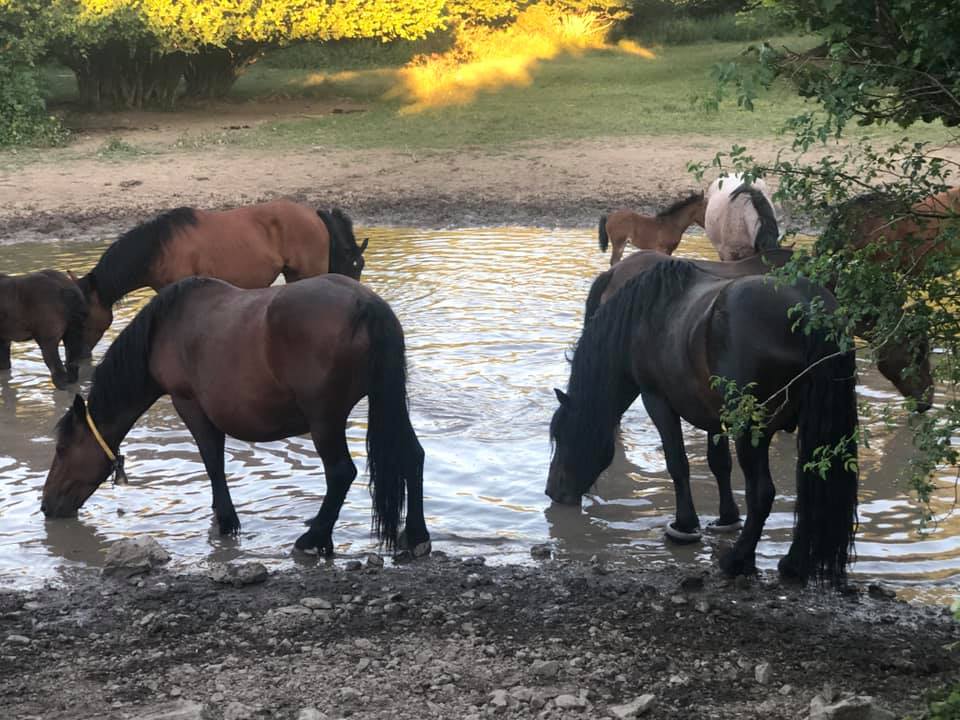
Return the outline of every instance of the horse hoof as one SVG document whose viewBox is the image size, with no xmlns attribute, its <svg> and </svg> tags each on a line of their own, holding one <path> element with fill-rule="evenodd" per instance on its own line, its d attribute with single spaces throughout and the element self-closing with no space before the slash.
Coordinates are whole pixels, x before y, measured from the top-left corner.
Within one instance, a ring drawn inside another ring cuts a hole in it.
<svg viewBox="0 0 960 720">
<path fill-rule="evenodd" d="M 781 558 L 778 564 L 778 572 L 782 580 L 799 583 L 805 583 L 807 579 L 806 574 L 793 561 L 788 555 Z"/>
<path fill-rule="evenodd" d="M 729 523 L 721 524 L 718 520 L 714 520 L 707 523 L 705 530 L 712 533 L 733 533 L 742 529 L 742 520 L 738 518 L 736 521 Z"/>
<path fill-rule="evenodd" d="M 680 544 L 688 544 L 696 542 L 702 538 L 699 529 L 689 532 L 677 529 L 674 525 L 674 521 L 669 521 L 665 527 L 665 533 L 668 538 Z"/>
</svg>

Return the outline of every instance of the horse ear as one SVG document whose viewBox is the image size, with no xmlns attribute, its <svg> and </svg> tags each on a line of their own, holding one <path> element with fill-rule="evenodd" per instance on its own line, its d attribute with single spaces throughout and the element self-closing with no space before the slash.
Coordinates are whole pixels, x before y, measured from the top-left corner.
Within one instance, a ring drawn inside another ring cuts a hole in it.
<svg viewBox="0 0 960 720">
<path fill-rule="evenodd" d="M 77 415 L 81 417 L 85 416 L 86 412 L 86 408 L 85 403 L 81 395 L 76 394 L 73 402 L 72 411 Z"/>
<path fill-rule="evenodd" d="M 360 246 L 359 251 L 360 249 L 360 254 L 364 254 L 363 253 L 367 247 L 369 239 L 370 238 L 365 238 Z"/>
<path fill-rule="evenodd" d="M 553 388 L 557 398 L 561 405 L 570 405 L 570 400 L 569 396 L 558 388 Z"/>
</svg>

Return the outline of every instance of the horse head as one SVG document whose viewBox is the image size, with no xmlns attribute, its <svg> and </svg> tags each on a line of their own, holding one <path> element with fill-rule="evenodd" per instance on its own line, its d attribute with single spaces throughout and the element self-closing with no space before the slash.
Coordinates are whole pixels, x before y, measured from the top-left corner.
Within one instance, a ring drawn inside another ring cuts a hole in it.
<svg viewBox="0 0 960 720">
<path fill-rule="evenodd" d="M 931 408 L 934 388 L 930 359 L 929 342 L 924 338 L 917 342 L 898 341 L 889 340 L 877 351 L 877 368 L 898 390 L 903 396 L 914 400 L 917 412 L 922 413 Z"/>
<path fill-rule="evenodd" d="M 113 318 L 112 305 L 108 304 L 103 301 L 97 288 L 93 273 L 78 278 L 74 271 L 68 271 L 67 275 L 81 290 L 87 305 L 87 315 L 84 325 L 83 341 L 85 350 L 91 351 L 112 323 Z"/>
<path fill-rule="evenodd" d="M 43 488 L 41 509 L 46 517 L 69 517 L 75 515 L 77 511 L 109 475 L 113 465 L 95 436 L 92 427 L 88 425 L 86 404 L 78 394 L 71 408 L 58 423 L 56 430 L 56 447 L 53 461 Z"/>
<path fill-rule="evenodd" d="M 554 450 L 550 465 L 545 493 L 554 501 L 561 504 L 579 506 L 583 494 L 588 491 L 602 471 L 612 462 L 614 454 L 613 434 L 610 433 L 609 443 L 581 442 L 584 438 L 578 427 L 583 418 L 575 400 L 559 389 L 555 389 L 559 405 L 551 421 L 550 434 Z"/>
</svg>

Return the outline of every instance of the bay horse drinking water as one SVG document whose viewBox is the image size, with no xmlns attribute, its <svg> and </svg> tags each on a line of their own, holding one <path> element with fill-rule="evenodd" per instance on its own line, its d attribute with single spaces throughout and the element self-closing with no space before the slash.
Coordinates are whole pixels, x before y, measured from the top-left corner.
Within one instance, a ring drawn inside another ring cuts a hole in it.
<svg viewBox="0 0 960 720">
<path fill-rule="evenodd" d="M 770 403 L 771 414 L 754 445 L 748 433 L 736 440 L 738 459 L 746 479 L 747 519 L 733 548 L 720 558 L 721 569 L 732 575 L 755 571 L 755 550 L 775 495 L 768 459 L 769 444 L 776 430 L 797 428 L 797 497 L 793 543 L 779 565 L 782 574 L 803 579 L 814 576 L 842 583 L 854 537 L 858 479 L 855 465 L 843 456 L 857 457 L 857 420 L 854 353 L 841 353 L 823 330 L 795 331 L 788 309 L 817 300 L 829 312 L 837 306 L 831 294 L 804 281 L 779 287 L 762 276 L 720 278 L 701 269 L 691 262 L 661 256 L 650 268 L 628 281 L 586 324 L 574 353 L 567 393 L 556 390 L 559 403 L 549 429 L 554 448 L 545 491 L 558 503 L 577 505 L 614 456 L 614 428 L 638 395 L 659 432 L 676 496 L 676 518 L 668 526 L 681 535 L 698 533 L 699 521 L 691 495 L 681 418 L 712 435 L 721 434 L 722 395 L 710 385 L 714 376 L 730 379 L 741 389 L 751 383 L 756 400 Z M 729 485 L 730 457 L 711 442 L 708 446 L 708 462 L 720 485 Z M 840 450 L 823 457 L 816 470 L 808 468 L 818 447 Z M 728 519 L 739 518 L 734 504 Z"/>
<path fill-rule="evenodd" d="M 78 361 L 83 356 L 83 328 L 87 313 L 86 303 L 80 290 L 67 275 L 53 270 L 45 270 L 20 276 L 0 275 L 0 370 L 9 370 L 11 366 L 10 351 L 12 342 L 35 340 L 40 348 L 44 362 L 50 371 L 53 384 L 61 390 L 78 379 Z M 59 347 L 62 340 L 64 344 L 66 367 L 60 357 Z"/>
<path fill-rule="evenodd" d="M 298 549 L 333 553 L 332 529 L 357 471 L 347 447 L 345 429 L 349 413 L 362 397 L 369 397 L 367 455 L 376 535 L 390 548 L 400 546 L 419 556 L 429 552 L 429 537 L 423 516 L 422 475 L 424 454 L 408 417 L 404 336 L 398 320 L 386 302 L 365 286 L 340 275 L 325 275 L 278 287 L 245 291 L 211 278 L 188 278 L 160 291 L 116 338 L 95 371 L 87 403 L 79 396 L 57 426 L 55 455 L 43 489 L 42 510 L 48 518 L 73 515 L 112 471 L 122 471 L 121 442 L 139 417 L 163 395 L 170 395 L 174 406 L 195 439 L 211 482 L 214 509 L 221 534 L 238 533 L 240 525 L 224 476 L 224 435 L 248 441 L 271 441 L 309 432 L 325 469 L 327 491 L 318 513 L 308 524 L 310 529 L 295 542 Z M 406 496 L 406 529 L 398 534 Z"/>
<path fill-rule="evenodd" d="M 756 179 L 747 184 L 739 175 L 719 176 L 706 191 L 705 230 L 708 238 L 714 246 L 721 261 L 735 261 L 779 246 L 779 229 L 772 203 L 766 185 L 762 179 Z"/>
<path fill-rule="evenodd" d="M 929 343 L 926 337 L 888 337 L 877 351 L 877 368 L 898 390 L 904 397 L 914 399 L 918 412 L 924 412 L 930 408 L 933 394 L 933 383 Z M 586 303 L 584 319 L 585 324 L 597 309 L 630 280 L 662 260 L 664 256 L 650 252 L 638 252 L 596 278 L 591 286 Z M 793 250 L 784 248 L 777 248 L 733 262 L 690 260 L 699 269 L 716 276 L 729 279 L 769 273 L 773 268 L 783 267 L 793 256 Z M 866 323 L 859 330 L 864 334 L 872 328 Z"/>
<path fill-rule="evenodd" d="M 357 246 L 350 218 L 339 209 L 316 211 L 304 205 L 286 200 L 276 200 L 225 211 L 207 211 L 183 207 L 166 212 L 124 233 L 105 251 L 91 272 L 77 280 L 91 308 L 85 334 L 86 349 L 91 350 L 112 322 L 112 307 L 120 298 L 138 288 L 149 287 L 157 291 L 178 280 L 192 276 L 215 277 L 242 288 L 257 288 L 270 286 L 281 273 L 288 282 L 332 272 L 359 280 L 364 264 L 362 255 L 368 243 Z"/>
<path fill-rule="evenodd" d="M 683 233 L 692 223 L 704 228 L 704 194 L 694 193 L 662 210 L 654 216 L 642 215 L 630 210 L 619 210 L 610 214 L 601 216 L 599 222 L 599 246 L 602 251 L 606 251 L 608 243 L 612 244 L 610 263 L 611 267 L 621 260 L 626 244 L 630 241 L 636 248 L 656 250 L 666 254 L 672 254 L 681 241 Z"/>
</svg>

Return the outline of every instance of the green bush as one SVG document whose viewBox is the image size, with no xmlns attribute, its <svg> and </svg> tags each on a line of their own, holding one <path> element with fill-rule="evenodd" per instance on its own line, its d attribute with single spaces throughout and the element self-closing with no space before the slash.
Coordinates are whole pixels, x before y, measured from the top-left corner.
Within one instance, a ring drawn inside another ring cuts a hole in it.
<svg viewBox="0 0 960 720">
<path fill-rule="evenodd" d="M 268 67 L 279 69 L 302 69 L 332 71 L 355 70 L 388 67 L 399 67 L 406 64 L 417 55 L 444 52 L 453 45 L 453 33 L 444 31 L 433 34 L 422 40 L 396 40 L 385 43 L 375 39 L 348 39 L 323 42 L 305 42 L 268 52 L 260 61 Z"/>
<path fill-rule="evenodd" d="M 683 45 L 704 42 L 745 42 L 764 39 L 789 32 L 791 28 L 783 23 L 777 16 L 761 7 L 748 12 L 702 17 L 678 16 L 664 18 L 638 26 L 631 35 L 643 44 Z"/>
<path fill-rule="evenodd" d="M 50 115 L 47 110 L 36 61 L 43 50 L 43 29 L 35 14 L 30 16 L 9 12 L 0 5 L 0 146 L 10 146 L 31 144 L 40 145 L 56 144 L 64 139 L 64 132 L 58 120 Z"/>
</svg>

